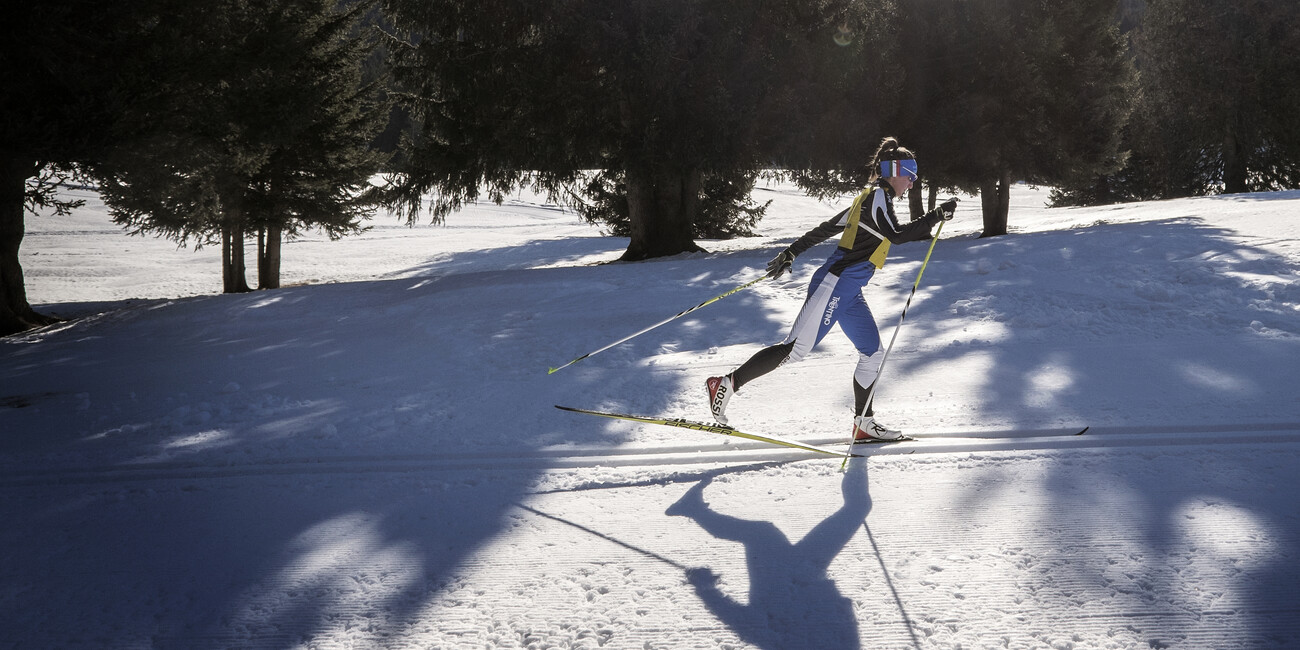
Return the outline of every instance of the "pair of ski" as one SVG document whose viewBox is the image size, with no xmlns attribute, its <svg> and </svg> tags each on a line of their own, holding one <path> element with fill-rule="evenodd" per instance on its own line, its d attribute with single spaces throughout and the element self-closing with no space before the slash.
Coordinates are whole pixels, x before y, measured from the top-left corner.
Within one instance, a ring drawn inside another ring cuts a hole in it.
<svg viewBox="0 0 1300 650">
<path fill-rule="evenodd" d="M 748 439 L 842 458 L 857 457 L 862 455 L 846 451 L 842 452 L 820 446 L 768 435 L 746 433 L 726 425 L 711 424 L 676 418 L 663 418 L 597 411 L 556 405 L 556 409 L 614 419 L 689 429 Z M 894 440 L 877 440 L 859 441 L 855 444 L 876 443 L 889 443 L 911 441 L 916 439 L 907 436 Z M 1084 426 L 1083 430 L 1068 435 L 1080 435 L 1089 429 Z"/>
</svg>

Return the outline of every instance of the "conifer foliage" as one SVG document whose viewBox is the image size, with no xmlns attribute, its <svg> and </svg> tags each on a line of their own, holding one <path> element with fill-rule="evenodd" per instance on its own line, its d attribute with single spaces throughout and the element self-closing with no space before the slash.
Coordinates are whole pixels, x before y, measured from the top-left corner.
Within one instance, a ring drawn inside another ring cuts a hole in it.
<svg viewBox="0 0 1300 650">
<path fill-rule="evenodd" d="M 118 60 L 139 47 L 142 29 L 131 8 L 88 0 L 51 0 L 47 2 L 11 3 L 0 22 L 0 336 L 55 322 L 52 317 L 34 311 L 28 301 L 19 254 L 25 231 L 25 215 L 43 207 L 61 215 L 77 203 L 58 198 L 57 185 L 71 179 L 84 180 L 81 164 L 100 154 L 109 143 L 107 133 L 129 99 L 113 75 L 104 74 L 103 62 Z"/>
<path fill-rule="evenodd" d="M 919 44 L 914 60 L 906 62 L 909 72 L 910 114 L 899 117 L 928 160 L 921 168 L 926 182 L 980 193 L 986 237 L 1007 233 L 1010 183 L 1020 180 L 1048 183 L 1071 177 L 1111 172 L 1123 161 L 1120 133 L 1129 116 L 1134 75 L 1118 29 L 1114 0 L 1080 0 L 1069 2 L 1040 2 L 1025 0 L 992 0 L 977 2 L 919 0 L 903 4 L 903 12 L 917 12 L 903 21 L 907 41 Z"/>
<path fill-rule="evenodd" d="M 985 236 L 1007 233 L 1010 184 L 1017 180 L 1060 186 L 1057 201 L 1081 203 L 1298 187 L 1300 178 L 1300 4 L 1290 0 L 907 0 L 311 0 L 137 0 L 122 3 L 50 0 L 19 5 L 5 15 L 0 74 L 0 335 L 47 323 L 27 302 L 18 255 L 26 214 L 40 207 L 66 211 L 53 188 L 67 179 L 95 178 L 115 220 L 132 232 L 165 235 L 183 244 L 222 245 L 224 291 L 248 291 L 244 241 L 257 237 L 257 287 L 278 287 L 280 243 L 303 229 L 321 229 L 334 238 L 358 231 L 381 199 L 413 222 L 427 209 L 435 222 L 482 194 L 497 201 L 521 186 L 533 186 L 630 240 L 622 259 L 635 260 L 699 250 L 696 239 L 747 235 L 763 213 L 749 193 L 760 170 L 778 170 L 817 195 L 829 196 L 863 187 L 873 173 L 868 162 L 881 137 L 892 134 L 919 155 L 923 186 L 914 190 L 912 212 L 922 211 L 921 192 L 960 189 L 982 195 Z M 383 193 L 368 182 L 387 162 L 370 148 L 395 106 L 380 98 L 401 97 L 398 113 L 406 135 Z M 385 25 L 387 39 L 368 38 L 361 24 L 372 19 Z M 376 50 L 388 52 L 386 76 Z"/>
<path fill-rule="evenodd" d="M 159 16 L 152 38 L 161 71 L 151 103 L 138 109 L 123 126 L 122 145 L 94 168 L 114 220 L 136 233 L 154 233 L 199 245 L 222 244 L 224 292 L 247 292 L 245 238 L 258 234 L 258 287 L 270 289 L 279 285 L 279 248 L 283 236 L 305 228 L 320 228 L 333 237 L 357 231 L 373 209 L 367 182 L 382 161 L 367 148 L 387 113 L 371 99 L 373 89 L 360 87 L 360 68 L 370 45 L 349 35 L 366 5 L 360 4 L 338 14 L 330 0 L 215 1 L 183 4 Z"/>
<path fill-rule="evenodd" d="M 1300 4 L 1289 0 L 1194 1 L 1178 0 L 1124 0 L 1123 16 L 1140 82 L 1134 96 L 1135 112 L 1123 135 L 1123 147 L 1128 153 L 1124 166 L 1115 173 L 1066 179 L 1052 195 L 1055 205 L 1074 205 L 1171 198 L 1225 192 L 1267 191 L 1300 187 L 1300 67 Z"/>
<path fill-rule="evenodd" d="M 1168 194 L 1199 194 L 1218 189 L 1230 193 L 1300 187 L 1300 53 L 1300 4 L 1292 0 L 1148 0 L 1139 41 L 1146 106 L 1160 118 L 1154 125 L 1157 145 L 1168 150 L 1164 156 L 1171 164 L 1165 182 Z"/>
<path fill-rule="evenodd" d="M 495 200 L 522 184 L 533 184 L 564 199 L 581 190 L 593 169 L 622 180 L 627 202 L 629 246 L 622 258 L 632 260 L 698 250 L 692 233 L 707 175 L 734 183 L 773 158 L 775 145 L 801 104 L 790 78 L 805 73 L 809 38 L 827 41 L 851 3 L 842 1 L 640 0 L 387 0 L 388 7 L 405 43 L 395 46 L 395 77 L 410 98 L 421 130 L 408 149 L 395 192 L 403 212 L 414 219 L 429 191 L 436 197 L 431 208 L 435 222 L 484 191 Z"/>
<path fill-rule="evenodd" d="M 1017 179 L 1050 184 L 1081 175 L 1093 176 L 1117 169 L 1125 159 L 1121 135 L 1130 115 L 1134 73 L 1119 31 L 1115 0 L 1082 0 L 1056 3 L 1031 0 L 911 0 L 901 3 L 881 3 L 872 18 L 873 28 L 882 30 L 866 53 L 866 66 L 843 68 L 850 79 L 838 92 L 844 97 L 868 91 L 879 101 L 852 103 L 858 110 L 839 115 L 820 133 L 840 133 L 844 141 L 859 145 L 795 170 L 795 179 L 818 196 L 845 192 L 866 183 L 871 171 L 862 164 L 882 135 L 894 135 L 918 156 L 922 182 L 911 191 L 913 217 L 924 212 L 922 193 L 928 188 L 932 207 L 938 190 L 960 190 L 981 195 L 985 237 L 1007 233 L 1010 185 Z"/>
</svg>

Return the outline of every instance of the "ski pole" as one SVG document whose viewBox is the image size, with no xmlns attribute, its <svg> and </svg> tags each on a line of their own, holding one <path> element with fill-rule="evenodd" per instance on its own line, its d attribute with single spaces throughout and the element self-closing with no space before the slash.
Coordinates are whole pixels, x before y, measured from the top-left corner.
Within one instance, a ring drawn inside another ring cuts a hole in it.
<svg viewBox="0 0 1300 650">
<path fill-rule="evenodd" d="M 902 310 L 897 324 L 880 362 L 876 380 L 872 382 L 862 411 L 859 416 L 865 415 L 866 409 L 870 408 L 879 379 L 882 375 L 891 350 L 896 340 L 909 307 L 915 295 L 936 244 L 942 231 L 944 221 L 940 221 L 937 229 L 917 275 L 914 284 Z M 849 444 L 850 453 L 856 441 L 851 437 Z M 841 467 L 842 471 L 847 465 L 847 456 Z"/>
<path fill-rule="evenodd" d="M 601 352 L 611 348 L 701 308 L 747 288 L 767 278 L 766 274 L 680 312 L 668 318 L 598 349 L 578 357 L 558 367 L 553 367 L 548 370 L 548 374 L 552 374 L 560 370 Z"/>
</svg>

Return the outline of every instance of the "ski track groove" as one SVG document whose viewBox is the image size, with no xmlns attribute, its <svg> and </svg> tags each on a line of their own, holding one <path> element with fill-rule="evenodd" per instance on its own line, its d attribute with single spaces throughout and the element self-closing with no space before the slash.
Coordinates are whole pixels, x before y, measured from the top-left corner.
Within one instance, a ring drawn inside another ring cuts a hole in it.
<svg viewBox="0 0 1300 650">
<path fill-rule="evenodd" d="M 727 438 L 722 441 L 659 447 L 593 447 L 547 448 L 504 454 L 487 451 L 470 453 L 390 455 L 346 455 L 243 463 L 197 462 L 126 463 L 110 467 L 67 467 L 37 470 L 9 469 L 0 480 L 0 488 L 207 478 L 216 479 L 252 476 L 411 473 L 442 471 L 498 469 L 568 469 L 588 467 L 621 467 L 832 460 L 838 463 L 842 459 L 755 441 Z M 1186 427 L 1091 428 L 1083 435 L 1073 435 L 1074 429 L 1020 431 L 1008 430 L 943 434 L 918 434 L 914 441 L 853 445 L 852 452 L 868 456 L 989 452 L 1043 451 L 1069 449 L 1096 450 L 1133 447 L 1244 444 L 1300 443 L 1300 423 Z M 804 443 L 848 449 L 847 438 L 801 439 Z"/>
</svg>

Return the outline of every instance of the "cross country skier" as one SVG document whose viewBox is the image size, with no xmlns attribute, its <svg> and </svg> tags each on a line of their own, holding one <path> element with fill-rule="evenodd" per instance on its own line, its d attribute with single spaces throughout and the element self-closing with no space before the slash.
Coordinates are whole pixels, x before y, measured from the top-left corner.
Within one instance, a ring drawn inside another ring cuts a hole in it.
<svg viewBox="0 0 1300 650">
<path fill-rule="evenodd" d="M 879 330 L 861 292 L 877 269 L 883 267 L 890 245 L 929 239 L 931 230 L 939 221 L 953 218 L 957 199 L 951 199 L 922 217 L 904 225 L 898 223 L 892 201 L 911 188 L 918 175 L 915 156 L 892 138 L 884 138 L 873 159 L 871 185 L 854 200 L 852 206 L 806 233 L 767 264 L 768 277 L 775 279 L 791 269 L 793 260 L 803 252 L 837 234 L 841 234 L 839 245 L 812 277 L 805 302 L 784 342 L 759 351 L 729 375 L 709 378 L 706 383 L 710 407 L 716 422 L 726 425 L 725 409 L 731 396 L 749 382 L 776 369 L 780 365 L 802 359 L 837 322 L 861 355 L 853 376 L 855 401 L 854 440 L 894 440 L 903 437 L 901 432 L 876 423 L 871 405 L 867 403 L 881 363 Z"/>
</svg>

